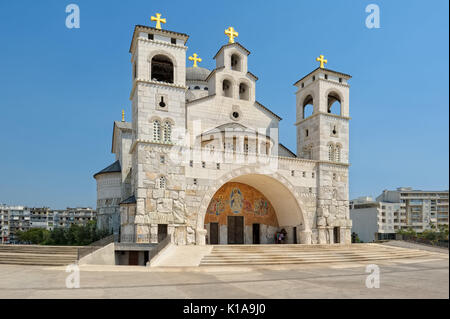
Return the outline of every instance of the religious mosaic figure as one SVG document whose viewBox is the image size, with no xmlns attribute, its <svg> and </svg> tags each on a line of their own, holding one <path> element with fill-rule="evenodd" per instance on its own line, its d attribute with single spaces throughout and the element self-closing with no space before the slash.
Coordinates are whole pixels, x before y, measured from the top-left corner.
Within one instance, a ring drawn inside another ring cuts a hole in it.
<svg viewBox="0 0 450 319">
<path fill-rule="evenodd" d="M 243 196 L 241 192 L 238 188 L 233 188 L 235 189 L 232 189 L 230 197 L 230 207 L 232 212 L 237 214 L 242 212 L 241 211 L 243 206 Z"/>
<path fill-rule="evenodd" d="M 208 208 L 208 213 L 213 214 L 214 214 L 217 216 L 224 212 L 225 206 L 225 202 L 222 195 L 219 195 L 217 199 L 213 199 L 210 204 Z"/>
<path fill-rule="evenodd" d="M 252 213 L 253 211 L 252 203 L 249 201 L 245 199 L 243 201 L 243 211 L 247 213 Z"/>
<path fill-rule="evenodd" d="M 257 199 L 259 200 L 255 200 L 254 207 L 254 211 L 255 215 L 262 216 L 264 216 L 268 214 L 268 203 L 267 201 L 262 199 Z"/>
</svg>

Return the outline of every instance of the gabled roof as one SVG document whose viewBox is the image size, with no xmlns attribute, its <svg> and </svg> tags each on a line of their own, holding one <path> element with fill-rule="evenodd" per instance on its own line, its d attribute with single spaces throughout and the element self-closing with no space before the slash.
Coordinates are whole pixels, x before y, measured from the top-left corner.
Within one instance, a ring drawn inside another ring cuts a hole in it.
<svg viewBox="0 0 450 319">
<path fill-rule="evenodd" d="M 256 130 L 252 128 L 247 127 L 239 123 L 231 122 L 230 122 L 218 126 L 200 134 L 196 137 L 202 137 L 219 133 L 225 133 L 229 130 L 234 133 L 240 133 L 238 132 L 250 134 L 248 135 L 251 136 L 255 136 L 257 135 L 262 137 L 263 136 L 272 141 L 274 141 L 272 137 L 261 133 Z"/>
<path fill-rule="evenodd" d="M 271 111 L 266 107 L 257 101 L 255 101 L 256 106 L 257 106 L 264 110 L 268 112 L 273 116 L 279 120 L 281 120 L 283 119 L 276 114 Z"/>
<path fill-rule="evenodd" d="M 131 122 L 128 122 L 114 121 L 113 126 L 112 142 L 111 147 L 111 152 L 114 153 L 114 141 L 116 134 L 116 129 L 119 129 L 125 131 L 132 131 L 132 126 Z"/>
<path fill-rule="evenodd" d="M 295 157 L 296 159 L 297 155 L 281 143 L 279 143 L 279 146 L 284 149 L 294 157 Z"/>
<path fill-rule="evenodd" d="M 210 77 L 217 72 L 217 71 L 225 68 L 225 66 L 220 66 L 222 67 L 218 67 L 212 70 L 208 76 L 205 80 L 205 81 L 209 81 Z"/>
<path fill-rule="evenodd" d="M 117 161 L 100 171 L 93 175 L 94 178 L 99 175 L 109 173 L 119 173 L 122 171 L 121 168 L 120 162 L 118 159 Z"/>
<path fill-rule="evenodd" d="M 236 123 L 232 122 L 234 123 L 226 123 L 218 126 L 205 132 L 201 133 L 202 136 L 207 135 L 208 135 L 220 132 L 224 132 L 228 129 L 237 130 L 239 130 L 243 132 L 250 132 L 255 134 L 257 133 L 254 129 L 248 128 L 240 123 Z"/>
<path fill-rule="evenodd" d="M 250 51 L 248 50 L 238 42 L 233 42 L 235 43 L 229 43 L 225 45 L 222 46 L 218 51 L 213 58 L 213 59 L 217 59 L 216 58 L 222 50 L 228 47 L 235 46 L 236 46 L 240 48 L 245 51 L 248 56 L 250 53 Z"/>
</svg>

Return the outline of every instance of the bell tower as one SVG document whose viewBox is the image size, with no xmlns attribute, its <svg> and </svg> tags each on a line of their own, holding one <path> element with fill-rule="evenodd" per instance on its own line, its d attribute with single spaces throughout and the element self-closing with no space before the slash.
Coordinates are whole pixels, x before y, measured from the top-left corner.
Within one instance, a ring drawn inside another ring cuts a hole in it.
<svg viewBox="0 0 450 319">
<path fill-rule="evenodd" d="M 134 222 L 122 224 L 122 236 L 133 242 L 144 242 L 157 243 L 166 234 L 174 234 L 175 226 L 184 225 L 185 206 L 180 200 L 174 201 L 165 190 L 176 190 L 175 182 L 183 184 L 184 176 L 182 171 L 175 177 L 171 162 L 174 146 L 179 145 L 184 145 L 186 132 L 186 56 L 188 35 L 162 29 L 160 25 L 166 23 L 166 19 L 162 18 L 160 13 L 150 19 L 156 22 L 156 28 L 139 25 L 135 27 L 130 49 L 132 86 L 130 97 L 132 108 L 132 128 L 130 152 L 131 156 L 131 164 L 130 182 L 133 195 L 132 199 L 124 203 L 123 214 L 135 214 Z M 124 217 L 124 221 L 130 220 Z"/>
<path fill-rule="evenodd" d="M 296 93 L 296 98 L 297 116 L 295 125 L 297 126 L 297 157 L 314 160 L 334 162 L 348 164 L 349 138 L 349 86 L 348 81 L 352 76 L 324 68 L 322 64 L 326 62 L 321 55 L 317 60 L 321 62 L 321 66 L 302 78 L 294 84 L 298 89 Z"/>
<path fill-rule="evenodd" d="M 165 23 L 165 19 L 161 19 L 161 15 L 157 14 L 152 20 L 157 22 L 157 28 L 139 25 L 135 27 L 130 49 L 132 70 L 132 88 L 130 96 L 132 103 L 132 119 L 134 140 L 143 140 L 157 142 L 178 144 L 179 136 L 167 136 L 168 132 L 164 132 L 164 127 L 170 124 L 172 130 L 184 131 L 186 127 L 185 122 L 186 61 L 186 43 L 189 35 L 161 29 L 161 23 Z"/>
</svg>

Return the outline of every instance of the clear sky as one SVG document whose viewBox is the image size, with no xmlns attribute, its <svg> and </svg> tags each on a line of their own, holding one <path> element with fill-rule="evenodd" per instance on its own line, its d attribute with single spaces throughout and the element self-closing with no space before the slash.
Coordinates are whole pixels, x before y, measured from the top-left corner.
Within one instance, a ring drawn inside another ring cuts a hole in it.
<svg viewBox="0 0 450 319">
<path fill-rule="evenodd" d="M 59 208 L 96 205 L 96 186 L 92 175 L 114 161 L 111 146 L 113 120 L 120 120 L 122 107 L 126 112 L 126 119 L 130 120 L 130 105 L 131 71 L 129 47 L 135 24 L 154 25 L 149 16 L 160 11 L 167 20 L 166 29 L 189 34 L 188 54 L 197 53 L 203 58 L 202 67 L 214 68 L 213 56 L 227 40 L 223 30 L 231 25 L 239 32 L 238 41 L 252 52 L 249 58 L 249 70 L 259 77 L 256 89 L 257 99 L 283 118 L 280 124 L 280 141 L 296 152 L 295 99 L 293 83 L 317 67 L 316 57 L 322 53 L 328 60 L 328 68 L 352 75 L 350 95 L 350 197 L 378 195 L 383 189 L 393 189 L 399 186 L 409 186 L 419 189 L 448 189 L 449 135 L 449 9 L 447 0 L 421 1 L 359 1 L 353 0 L 331 1 L 200 1 L 99 1 L 22 1 L 2 0 L 0 6 L 0 203 Z M 81 8 L 81 29 L 67 29 L 65 7 L 73 2 Z M 380 6 L 381 29 L 366 29 L 366 6 L 372 2 Z"/>
</svg>

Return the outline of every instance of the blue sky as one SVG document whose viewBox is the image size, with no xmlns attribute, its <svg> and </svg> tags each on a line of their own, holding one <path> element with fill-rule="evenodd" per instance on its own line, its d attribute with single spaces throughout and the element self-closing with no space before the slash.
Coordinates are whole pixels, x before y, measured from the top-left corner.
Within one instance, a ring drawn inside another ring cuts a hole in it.
<svg viewBox="0 0 450 319">
<path fill-rule="evenodd" d="M 0 1 L 0 103 L 1 117 L 0 150 L 0 203 L 61 208 L 68 206 L 96 206 L 96 189 L 93 174 L 113 162 L 114 158 L 110 152 L 113 120 L 120 120 L 122 107 L 126 110 L 127 121 L 130 113 L 130 56 L 128 52 L 134 24 L 153 25 L 149 17 L 160 11 L 167 20 L 166 29 L 189 34 L 188 54 L 197 53 L 203 58 L 202 67 L 214 68 L 213 56 L 227 40 L 223 30 L 231 25 L 239 32 L 238 41 L 251 51 L 249 58 L 249 70 L 259 77 L 256 92 L 258 100 L 284 119 L 280 124 L 280 141 L 294 151 L 296 147 L 294 82 L 317 67 L 316 57 L 323 53 L 328 60 L 328 68 L 352 75 L 350 95 L 350 198 L 365 195 L 376 196 L 384 189 L 408 186 L 420 189 L 448 189 L 449 133 L 449 33 L 448 1 L 359 1 L 353 0 L 331 1 L 241 1 L 237 2 L 213 1 L 99 1 L 10 1 Z M 381 16 L 381 29 L 365 28 L 366 6 L 371 3 L 379 4 Z M 71 3 L 78 4 L 81 12 L 81 29 L 67 29 L 65 7 Z"/>
</svg>

